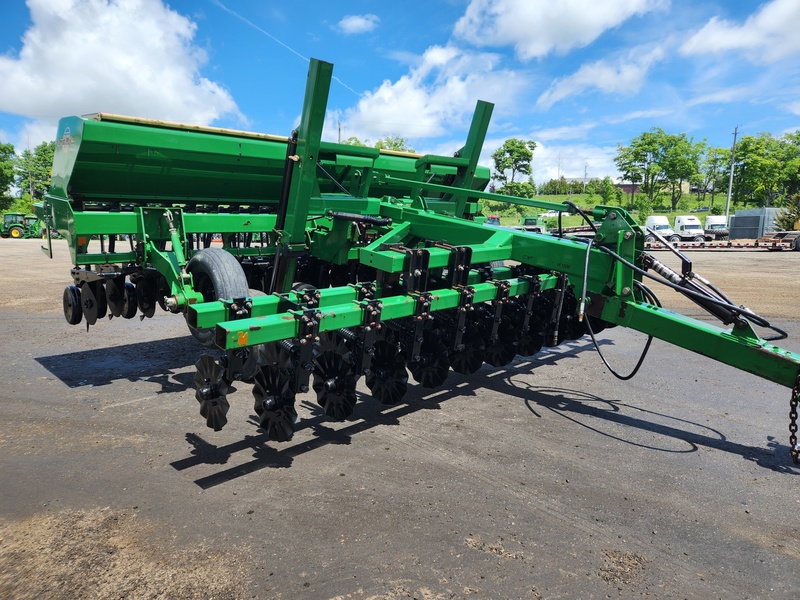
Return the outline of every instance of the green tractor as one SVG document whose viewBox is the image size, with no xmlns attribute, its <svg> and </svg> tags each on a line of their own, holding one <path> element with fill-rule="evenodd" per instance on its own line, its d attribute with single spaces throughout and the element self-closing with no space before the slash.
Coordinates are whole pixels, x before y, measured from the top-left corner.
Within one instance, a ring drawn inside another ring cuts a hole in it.
<svg viewBox="0 0 800 600">
<path fill-rule="evenodd" d="M 0 237 L 5 238 L 24 239 L 41 237 L 42 227 L 41 221 L 34 214 L 26 214 L 18 212 L 8 212 L 3 215 L 2 229 L 0 231 Z"/>
</svg>

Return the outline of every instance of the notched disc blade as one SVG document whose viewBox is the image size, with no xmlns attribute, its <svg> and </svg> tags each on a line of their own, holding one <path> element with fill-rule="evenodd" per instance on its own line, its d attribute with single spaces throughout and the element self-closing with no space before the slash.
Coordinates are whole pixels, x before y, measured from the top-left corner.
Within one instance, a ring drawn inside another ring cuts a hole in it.
<svg viewBox="0 0 800 600">
<path fill-rule="evenodd" d="M 484 362 L 486 346 L 482 337 L 476 329 L 468 324 L 466 329 L 462 337 L 462 343 L 464 347 L 458 351 L 451 351 L 450 356 L 451 368 L 456 372 L 466 375 L 472 374 L 478 371 Z"/>
<path fill-rule="evenodd" d="M 196 390 L 196 398 L 200 404 L 200 413 L 206 420 L 207 426 L 218 432 L 227 422 L 226 415 L 230 407 L 226 397 L 228 392 L 228 385 L 223 378 L 224 369 L 209 355 L 202 355 L 195 365 L 197 370 L 194 379 L 194 383 Z"/>
<path fill-rule="evenodd" d="M 327 416 L 336 420 L 344 420 L 352 414 L 357 400 L 355 392 L 356 382 L 352 367 L 343 355 L 331 350 L 325 350 L 314 358 L 313 388 L 317 395 L 317 401 Z"/>
<path fill-rule="evenodd" d="M 366 384 L 374 398 L 383 404 L 390 405 L 395 404 L 403 398 L 407 391 L 408 375 L 402 355 L 395 346 L 385 341 L 381 340 L 374 345 L 374 351 L 370 366 L 370 370 L 365 379 Z"/>
<path fill-rule="evenodd" d="M 266 431 L 269 440 L 281 442 L 289 441 L 293 435 L 297 418 L 297 413 L 294 406 L 295 394 L 292 385 L 293 379 L 289 373 L 273 364 L 260 366 L 254 377 L 253 395 L 255 400 L 254 409 L 259 417 L 259 424 Z"/>
<path fill-rule="evenodd" d="M 413 378 L 424 388 L 435 388 L 441 386 L 449 375 L 450 361 L 447 348 L 441 339 L 441 332 L 439 328 L 424 329 L 419 359 L 410 361 L 408 366 Z"/>
</svg>

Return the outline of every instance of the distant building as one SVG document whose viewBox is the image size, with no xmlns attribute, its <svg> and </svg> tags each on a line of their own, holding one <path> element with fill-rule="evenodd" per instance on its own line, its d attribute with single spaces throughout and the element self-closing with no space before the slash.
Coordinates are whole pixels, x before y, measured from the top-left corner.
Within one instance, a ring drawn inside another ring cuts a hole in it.
<svg viewBox="0 0 800 600">
<path fill-rule="evenodd" d="M 640 184 L 625 183 L 621 183 L 616 185 L 616 187 L 622 190 L 625 195 L 637 194 L 641 192 Z"/>
</svg>

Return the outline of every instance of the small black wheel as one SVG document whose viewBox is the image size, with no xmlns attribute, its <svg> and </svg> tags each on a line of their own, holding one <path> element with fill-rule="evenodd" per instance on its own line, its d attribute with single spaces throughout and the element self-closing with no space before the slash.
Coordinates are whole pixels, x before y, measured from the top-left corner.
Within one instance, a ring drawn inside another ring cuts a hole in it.
<svg viewBox="0 0 800 600">
<path fill-rule="evenodd" d="M 673 243 L 677 243 L 681 241 L 681 240 L 680 236 L 676 235 L 673 235 L 668 238 L 669 243 L 670 242 Z"/>
<path fill-rule="evenodd" d="M 204 302 L 209 302 L 222 299 L 229 299 L 247 297 L 249 289 L 247 278 L 239 262 L 232 254 L 221 248 L 206 248 L 196 253 L 187 264 L 186 269 L 193 277 L 193 288 L 202 295 Z M 213 329 L 198 329 L 189 327 L 192 334 L 201 344 L 207 347 L 214 347 L 214 337 L 215 333 Z"/>
<path fill-rule="evenodd" d="M 83 315 L 81 303 L 81 296 L 80 289 L 74 285 L 70 285 L 65 288 L 63 296 L 63 308 L 65 317 L 68 323 L 75 326 L 81 322 Z"/>
<path fill-rule="evenodd" d="M 651 235 L 653 234 L 647 234 L 644 239 L 645 243 L 654 243 L 656 240 L 655 236 Z"/>
<path fill-rule="evenodd" d="M 126 319 L 131 319 L 136 315 L 137 309 L 137 298 L 135 285 L 129 282 L 125 282 L 123 289 L 123 294 L 121 312 L 121 316 Z"/>
</svg>

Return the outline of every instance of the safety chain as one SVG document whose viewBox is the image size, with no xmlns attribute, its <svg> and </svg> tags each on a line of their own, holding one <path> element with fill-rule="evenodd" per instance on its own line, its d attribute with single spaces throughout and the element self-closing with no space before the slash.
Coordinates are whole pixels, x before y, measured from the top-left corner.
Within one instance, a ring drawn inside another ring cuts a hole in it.
<svg viewBox="0 0 800 600">
<path fill-rule="evenodd" d="M 800 447 L 797 442 L 798 421 L 798 406 L 800 399 L 800 374 L 799 372 L 792 392 L 790 403 L 790 422 L 789 427 L 790 435 L 789 440 L 791 456 L 795 464 L 800 464 Z"/>
</svg>

